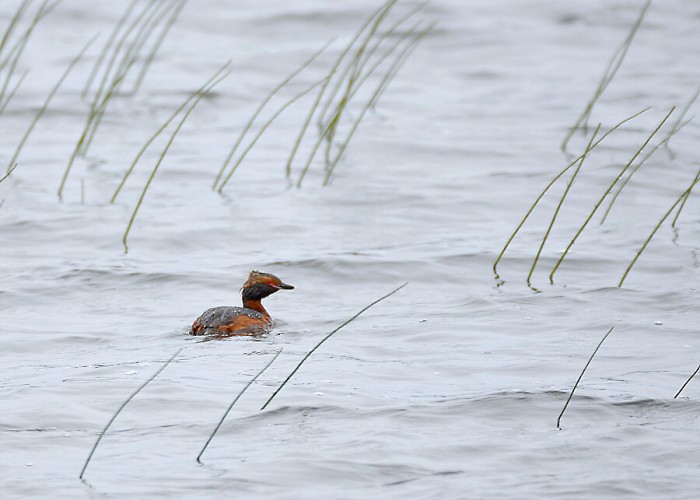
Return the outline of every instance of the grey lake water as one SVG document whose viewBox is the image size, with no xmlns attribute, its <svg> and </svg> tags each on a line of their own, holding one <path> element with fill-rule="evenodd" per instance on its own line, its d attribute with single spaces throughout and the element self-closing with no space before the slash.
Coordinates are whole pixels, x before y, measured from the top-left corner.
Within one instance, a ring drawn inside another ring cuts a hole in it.
<svg viewBox="0 0 700 500">
<path fill-rule="evenodd" d="M 73 162 L 60 201 L 57 193 L 101 78 L 100 72 L 86 97 L 80 95 L 104 45 L 129 3 L 63 0 L 37 24 L 24 44 L 3 98 L 26 76 L 0 116 L 0 163 L 3 171 L 57 79 L 91 37 L 100 34 L 57 92 L 19 154 L 15 171 L 0 184 L 0 494 L 1 498 L 694 498 L 700 490 L 700 380 L 693 380 L 673 398 L 700 362 L 699 300 L 700 258 L 700 195 L 691 193 L 673 229 L 667 216 L 619 288 L 619 281 L 648 236 L 692 181 L 699 168 L 700 123 L 692 120 L 671 136 L 667 134 L 700 111 L 692 100 L 700 84 L 700 4 L 679 0 L 652 2 L 618 71 L 594 107 L 587 130 L 574 133 L 565 154 L 560 147 L 640 13 L 644 3 L 626 0 L 574 2 L 434 0 L 408 18 L 417 3 L 398 1 L 376 33 L 386 39 L 376 54 L 432 25 L 374 105 L 363 115 L 363 106 L 392 59 L 382 66 L 347 108 L 331 153 L 337 153 L 355 119 L 363 118 L 325 187 L 322 148 L 299 188 L 295 185 L 319 131 L 313 121 L 287 178 L 284 167 L 317 90 L 296 101 L 271 124 L 220 193 L 211 189 L 218 170 L 252 113 L 268 92 L 329 41 L 329 47 L 270 101 L 249 133 L 247 142 L 286 100 L 323 78 L 366 18 L 382 4 L 376 1 L 188 1 L 163 41 L 138 91 L 131 90 L 148 53 L 146 49 L 109 103 L 88 151 Z M 192 321 L 208 307 L 240 304 L 239 288 L 252 268 L 273 273 L 295 286 L 264 301 L 277 326 L 270 335 L 203 342 L 186 334 Z M 183 101 L 229 60 L 231 72 L 194 109 L 165 155 L 136 215 L 125 254 L 121 239 L 144 187 L 177 121 L 147 149 L 113 205 L 109 200 L 138 151 Z M 573 169 L 552 187 L 507 250 L 495 276 L 491 265 L 546 183 L 583 151 L 600 121 L 603 131 L 649 106 L 590 152 L 564 202 L 528 286 L 527 275 Z M 615 192 L 601 196 L 674 105 L 676 109 L 644 152 L 670 137 L 631 178 L 602 225 L 601 216 Z M 18 9 L 27 6 L 0 58 L 6 60 L 42 3 L 0 2 L 0 29 L 4 32 Z M 405 281 L 410 284 L 345 326 L 313 353 L 264 411 L 261 406 L 301 360 L 327 333 Z M 180 348 L 182 352 L 124 408 L 102 439 L 81 481 L 78 477 L 97 436 L 120 405 Z M 231 401 L 280 348 L 283 352 L 238 401 L 198 463 L 194 460 Z M 590 363 L 557 429 L 557 417 L 594 348 L 612 326 L 613 330 Z M 550 282 L 550 271 L 600 198 L 602 203 Z M 0 86 L 12 68 L 7 63 L 0 72 Z M 150 4 L 139 0 L 134 15 Z"/>
</svg>

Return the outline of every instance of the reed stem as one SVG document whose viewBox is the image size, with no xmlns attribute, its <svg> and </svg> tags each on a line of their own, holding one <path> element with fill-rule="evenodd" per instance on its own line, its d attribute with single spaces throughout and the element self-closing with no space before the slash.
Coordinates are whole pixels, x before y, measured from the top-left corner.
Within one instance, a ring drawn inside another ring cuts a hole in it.
<svg viewBox="0 0 700 500">
<path fill-rule="evenodd" d="M 685 382 L 675 395 L 674 399 L 678 398 L 678 397 L 685 388 L 700 370 L 700 364 L 696 369 Z"/>
<path fill-rule="evenodd" d="M 54 96 L 68 75 L 99 35 L 95 35 L 83 48 L 75 58 L 70 63 L 62 75 L 49 93 L 42 106 L 36 114 L 22 138 L 16 149 L 14 154 L 8 165 L 8 170 L 16 161 L 23 147 L 34 128 L 45 112 Z"/>
<path fill-rule="evenodd" d="M 353 316 L 329 333 L 310 350 L 302 359 L 294 369 L 287 377 L 261 408 L 261 411 L 265 409 L 269 404 L 300 368 L 307 359 L 327 340 L 338 331 L 353 321 L 363 313 L 375 305 L 396 293 L 403 288 L 408 285 L 408 281 L 397 288 L 366 306 Z"/>
<path fill-rule="evenodd" d="M 599 123 L 596 129 L 584 151 L 579 162 L 567 184 L 563 193 L 555 209 L 551 220 L 546 230 L 531 267 L 526 280 L 528 285 L 531 286 L 531 279 L 543 249 L 554 225 L 559 212 L 578 174 L 582 167 L 585 160 L 591 149 L 592 145 L 600 130 L 601 124 Z"/>
<path fill-rule="evenodd" d="M 295 77 L 311 64 L 321 53 L 325 51 L 332 41 L 331 40 L 304 62 L 281 82 L 271 89 L 264 99 L 260 103 L 244 127 L 220 168 L 218 173 L 215 178 L 212 189 L 216 190 L 223 175 L 227 167 L 243 139 L 259 115 L 267 104 L 277 92 L 285 86 Z"/>
<path fill-rule="evenodd" d="M 581 160 L 584 155 L 581 155 L 566 166 L 545 186 L 528 210 L 516 228 L 511 234 L 504 246 L 495 260 L 493 266 L 493 270 L 496 277 L 498 279 L 497 267 L 502 258 L 512 242 L 538 204 L 548 191 L 564 174 Z M 624 124 L 651 109 L 648 107 L 641 111 L 624 119 L 609 130 L 598 140 L 591 145 L 590 152 L 612 133 Z"/>
<path fill-rule="evenodd" d="M 185 348 L 180 348 L 147 380 L 132 393 L 120 406 L 107 423 L 100 433 L 88 456 L 78 478 L 82 480 L 86 470 L 98 446 L 106 432 L 117 417 L 129 402 L 143 389 L 161 373 L 180 353 Z"/>
<path fill-rule="evenodd" d="M 191 113 L 203 97 L 209 93 L 211 89 L 227 77 L 229 73 L 226 73 L 219 77 L 198 94 L 192 102 L 173 132 L 151 173 L 144 187 L 135 207 L 125 231 L 122 240 L 125 252 L 128 253 L 128 248 L 127 239 L 134 222 L 137 214 L 145 198 L 147 192 L 164 158 L 171 146 L 175 138 Z"/>
<path fill-rule="evenodd" d="M 671 213 L 676 206 L 689 196 L 693 189 L 700 179 L 700 170 L 699 170 L 690 186 L 680 195 L 668 211 L 667 211 L 654 228 L 648 237 L 638 251 L 624 273 L 617 286 L 621 288 L 627 276 L 647 246 L 658 230 Z"/>
<path fill-rule="evenodd" d="M 568 143 L 576 131 L 582 127 L 585 127 L 595 105 L 608 86 L 615 76 L 622 64 L 634 38 L 640 26 L 651 3 L 651 0 L 647 0 L 642 8 L 638 17 L 624 41 L 615 52 L 610 60 L 592 97 L 587 104 L 584 110 L 575 123 L 570 129 L 563 141 L 561 145 L 561 150 L 566 153 Z"/>
<path fill-rule="evenodd" d="M 603 337 L 598 344 L 586 363 L 578 378 L 573 387 L 557 419 L 556 425 L 559 430 L 561 430 L 560 423 L 564 413 L 568 406 L 578 386 L 586 370 L 590 364 L 593 358 L 603 343 L 613 330 L 615 327 L 611 327 L 608 331 Z"/>
<path fill-rule="evenodd" d="M 182 110 L 204 89 L 230 66 L 231 62 L 230 61 L 223 66 L 208 80 L 196 91 L 191 94 L 187 98 L 160 127 L 146 142 L 137 154 L 122 178 L 109 203 L 114 203 L 116 199 L 128 178 L 132 173 L 137 163 L 146 150 L 150 145 L 163 131 Z"/>
<path fill-rule="evenodd" d="M 669 118 L 675 109 L 673 106 L 669 112 L 636 152 L 622 170 L 616 176 L 603 194 L 597 202 L 584 222 L 569 243 L 554 267 L 550 274 L 550 282 L 553 282 L 553 277 L 556 272 L 581 234 L 590 222 L 598 209 L 617 183 L 629 168 L 649 142 Z"/>
<path fill-rule="evenodd" d="M 221 194 L 224 188 L 241 163 L 249 152 L 266 130 L 279 115 L 288 107 L 308 93 L 312 90 L 320 85 L 328 79 L 325 76 L 324 78 L 316 82 L 289 100 L 278 109 L 263 125 L 250 143 L 244 150 L 227 175 L 219 185 L 218 192 Z"/>
<path fill-rule="evenodd" d="M 267 370 L 282 352 L 283 348 L 280 348 L 276 353 L 258 373 L 251 379 L 248 382 L 236 396 L 226 410 L 214 429 L 200 452 L 196 458 L 196 461 L 201 464 L 201 457 L 218 431 L 231 410 L 236 403 L 253 383 Z"/>
<path fill-rule="evenodd" d="M 132 0 L 116 24 L 98 57 L 87 79 L 81 95 L 84 99 L 86 97 L 99 69 L 103 63 L 106 56 L 115 40 L 118 33 L 120 31 L 127 19 L 131 14 L 138 1 L 139 0 Z"/>
</svg>

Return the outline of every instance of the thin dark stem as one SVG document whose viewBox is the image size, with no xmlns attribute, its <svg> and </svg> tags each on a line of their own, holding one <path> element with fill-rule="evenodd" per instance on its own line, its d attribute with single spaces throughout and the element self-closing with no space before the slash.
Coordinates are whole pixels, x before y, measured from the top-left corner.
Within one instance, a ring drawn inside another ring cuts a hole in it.
<svg viewBox="0 0 700 500">
<path fill-rule="evenodd" d="M 5 175 L 1 178 L 0 179 L 0 183 L 7 179 L 13 172 L 17 166 L 16 162 L 15 164 L 14 164 L 10 167 Z"/>
<path fill-rule="evenodd" d="M 259 372 L 250 380 L 236 396 L 227 409 L 211 434 L 200 452 L 196 458 L 197 463 L 201 463 L 201 458 L 203 454 L 233 407 L 236 403 L 253 383 L 268 369 L 281 353 L 283 349 L 281 347 L 277 352 Z"/>
<path fill-rule="evenodd" d="M 562 410 L 557 419 L 557 428 L 561 430 L 560 422 L 563 415 L 566 409 L 574 394 L 574 393 L 586 370 L 590 364 L 593 358 L 603 343 L 612 331 L 613 331 L 614 327 L 611 327 L 608 332 L 604 335 L 591 355 L 588 360 L 572 389 L 570 394 Z"/>
<path fill-rule="evenodd" d="M 700 370 L 700 364 L 696 369 L 685 382 L 675 395 L 674 399 L 678 398 L 678 397 L 688 384 L 695 376 Z"/>
<path fill-rule="evenodd" d="M 184 348 L 184 347 L 177 350 L 168 361 L 167 361 L 147 380 L 132 393 L 120 406 L 102 430 L 93 446 L 80 473 L 79 478 L 83 479 L 84 474 L 89 463 L 97 447 L 108 429 L 120 413 L 129 402 L 144 388 L 160 374 L 180 353 Z"/>
<path fill-rule="evenodd" d="M 338 331 L 350 323 L 370 308 L 394 294 L 403 288 L 408 285 L 408 281 L 397 288 L 366 306 L 353 316 L 328 334 L 311 349 L 298 364 L 261 408 L 261 411 L 265 409 L 280 391 L 294 375 L 308 358 L 327 340 Z"/>
</svg>

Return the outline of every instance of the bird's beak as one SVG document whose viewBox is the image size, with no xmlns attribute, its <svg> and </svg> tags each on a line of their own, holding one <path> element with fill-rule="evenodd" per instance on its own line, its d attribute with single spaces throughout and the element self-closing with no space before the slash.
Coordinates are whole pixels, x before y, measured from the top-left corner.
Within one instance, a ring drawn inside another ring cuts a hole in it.
<svg viewBox="0 0 700 500">
<path fill-rule="evenodd" d="M 284 283 L 280 283 L 277 288 L 289 290 L 294 289 L 294 286 Z"/>
</svg>

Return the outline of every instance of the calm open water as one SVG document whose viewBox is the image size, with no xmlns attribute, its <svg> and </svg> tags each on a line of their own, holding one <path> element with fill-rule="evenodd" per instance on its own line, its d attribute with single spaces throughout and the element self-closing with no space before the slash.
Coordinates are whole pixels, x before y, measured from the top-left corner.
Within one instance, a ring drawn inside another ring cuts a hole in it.
<svg viewBox="0 0 700 500">
<path fill-rule="evenodd" d="M 75 161 L 60 203 L 55 192 L 86 119 L 87 105 L 79 94 L 103 44 L 128 3 L 64 0 L 37 25 L 18 64 L 17 73 L 30 72 L 0 119 L 0 158 L 3 168 L 55 81 L 91 36 L 102 34 L 59 91 L 27 143 L 13 175 L 0 185 L 0 325 L 0 489 L 3 498 L 695 498 L 700 487 L 700 380 L 692 381 L 677 400 L 672 398 L 699 362 L 700 201 L 691 196 L 674 231 L 664 224 L 619 289 L 618 280 L 651 230 L 698 171 L 700 124 L 691 121 L 640 169 L 602 226 L 596 215 L 550 285 L 546 275 L 608 184 L 674 104 L 683 109 L 700 85 L 700 5 L 676 0 L 653 3 L 620 70 L 595 109 L 591 122 L 609 127 L 647 106 L 653 107 L 591 153 L 558 218 L 529 288 L 525 278 L 559 197 L 547 197 L 505 255 L 497 282 L 490 265 L 541 188 L 570 160 L 559 145 L 594 91 L 609 58 L 626 36 L 643 3 L 634 1 L 545 2 L 433 0 L 414 19 L 437 23 L 360 126 L 328 187 L 322 187 L 323 167 L 316 162 L 300 190 L 289 186 L 283 167 L 313 96 L 286 111 L 254 148 L 220 196 L 211 190 L 214 176 L 247 119 L 268 91 L 334 36 L 332 46 L 262 113 L 266 118 L 289 97 L 320 78 L 378 1 L 189 1 L 162 46 L 138 94 L 114 97 L 86 158 Z M 274 273 L 297 288 L 266 299 L 278 327 L 263 339 L 239 338 L 204 343 L 185 334 L 193 319 L 210 306 L 239 303 L 238 289 L 251 268 Z M 233 71 L 193 112 L 162 164 L 137 217 L 125 255 L 120 239 L 142 188 L 167 139 L 146 153 L 115 204 L 108 201 L 136 152 L 172 111 L 228 59 Z M 304 355 L 331 329 L 406 280 L 411 284 L 345 327 L 321 347 L 263 412 L 258 409 Z M 98 434 L 118 406 L 181 346 L 185 350 L 127 406 L 104 437 L 81 483 L 77 476 Z M 281 347 L 284 351 L 236 405 L 198 465 L 194 459 L 232 399 Z M 557 430 L 555 419 L 598 340 L 614 325 L 614 330 L 592 362 Z M 0 3 L 0 26 L 4 30 L 20 3 Z M 576 157 L 590 136 L 576 134 L 568 148 Z M 399 2 L 395 19 L 417 4 Z"/>
</svg>

